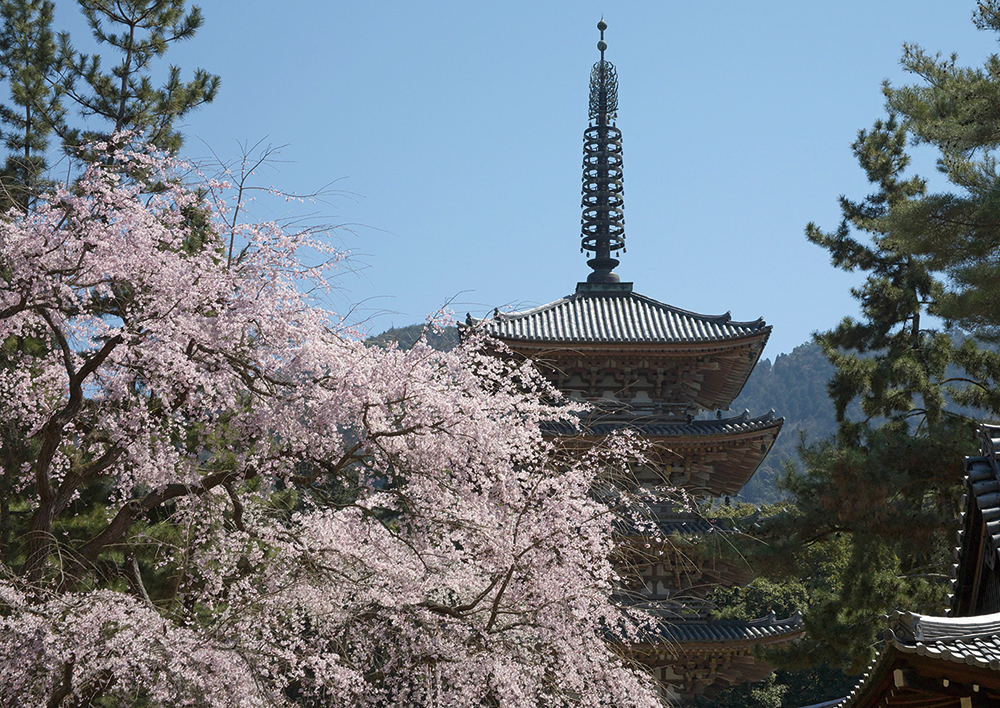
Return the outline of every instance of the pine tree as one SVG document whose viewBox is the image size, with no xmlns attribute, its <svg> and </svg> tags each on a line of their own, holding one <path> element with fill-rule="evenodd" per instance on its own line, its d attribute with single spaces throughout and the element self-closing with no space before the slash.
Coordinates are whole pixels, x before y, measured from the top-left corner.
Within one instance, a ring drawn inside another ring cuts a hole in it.
<svg viewBox="0 0 1000 708">
<path fill-rule="evenodd" d="M 913 251 L 901 234 L 900 215 L 910 213 L 927 198 L 925 180 L 907 175 L 907 126 L 892 115 L 859 134 L 852 148 L 875 191 L 860 202 L 841 197 L 842 222 L 833 233 L 809 224 L 806 238 L 830 251 L 835 267 L 868 273 L 863 284 L 852 292 L 861 305 L 861 319 L 846 318 L 837 328 L 814 337 L 836 370 L 828 386 L 839 424 L 835 438 L 802 449 L 805 470 L 788 472 L 782 483 L 795 499 L 793 510 L 772 520 L 768 533 L 771 543 L 759 559 L 775 576 L 801 576 L 813 593 L 805 619 L 810 638 L 801 660 L 832 663 L 859 672 L 869 660 L 876 643 L 880 617 L 895 607 L 940 613 L 945 603 L 948 552 L 962 475 L 962 456 L 973 450 L 974 422 L 952 411 L 969 394 L 955 367 L 974 353 L 986 362 L 993 355 L 977 349 L 973 339 L 956 348 L 954 333 L 930 326 L 945 293 L 935 255 Z"/>
<path fill-rule="evenodd" d="M 181 148 L 182 136 L 175 126 L 177 121 L 199 106 L 212 101 L 217 93 L 220 81 L 219 77 L 197 68 L 191 80 L 183 82 L 179 67 L 170 66 L 166 83 L 155 89 L 148 72 L 153 61 L 162 57 L 172 43 L 191 39 L 204 22 L 198 6 L 186 11 L 186 0 L 77 0 L 98 44 L 110 46 L 122 56 L 109 72 L 102 67 L 102 56 L 77 53 L 65 32 L 59 36 L 59 55 L 63 70 L 63 88 L 80 107 L 82 115 L 103 120 L 103 127 L 69 128 L 61 136 L 68 147 L 106 139 L 111 134 L 121 131 L 134 131 L 142 141 L 172 153 Z"/>
<path fill-rule="evenodd" d="M 65 116 L 62 99 L 63 89 L 59 86 L 55 36 L 52 30 L 53 3 L 48 0 L 3 0 L 0 5 L 0 74 L 9 84 L 11 105 L 0 105 L 0 118 L 7 127 L 4 133 L 5 145 L 10 152 L 0 175 L 0 207 L 18 206 L 22 210 L 27 210 L 31 200 L 42 189 L 48 165 L 45 155 L 54 126 L 63 124 Z"/>
<path fill-rule="evenodd" d="M 0 212 L 14 205 L 25 211 L 45 186 L 52 137 L 71 158 L 92 159 L 81 149 L 121 132 L 131 133 L 132 139 L 175 154 L 184 142 L 176 122 L 198 107 L 213 100 L 218 93 L 219 77 L 197 68 L 189 81 L 182 81 L 180 68 L 171 65 L 165 84 L 155 88 L 150 74 L 155 60 L 162 58 L 171 44 L 192 38 L 204 22 L 199 7 L 186 8 L 186 0 L 77 0 L 98 44 L 111 50 L 110 55 L 85 54 L 75 50 L 68 33 L 54 33 L 52 0 L 0 0 L 0 79 L 5 80 L 9 93 L 8 103 L 0 106 L 0 123 L 9 154 L 0 175 Z"/>
<path fill-rule="evenodd" d="M 191 38 L 203 22 L 198 8 L 185 12 L 183 0 L 135 2 L 78 2 L 99 42 L 121 52 L 122 57 L 109 74 L 101 71 L 101 57 L 76 54 L 66 33 L 56 36 L 53 27 L 54 3 L 49 0 L 0 0 L 0 76 L 10 93 L 6 104 L 0 106 L 0 125 L 8 155 L 0 173 L 0 214 L 12 208 L 28 213 L 52 191 L 49 159 L 59 146 L 74 159 L 89 159 L 101 153 L 81 154 L 79 147 L 123 130 L 132 132 L 136 142 L 147 142 L 165 151 L 177 151 L 182 138 L 174 123 L 197 106 L 214 99 L 220 79 L 199 70 L 191 82 L 180 82 L 180 70 L 172 66 L 166 85 L 155 90 L 148 75 L 154 59 L 161 58 L 171 42 Z M 18 566 L 28 560 L 23 549 L 28 520 L 24 513 L 33 498 L 16 479 L 17 472 L 37 458 L 40 447 L 24 420 L 10 420 L 0 426 L 0 561 Z M 122 544 L 120 557 L 105 562 L 101 572 L 133 583 L 138 574 L 147 579 L 143 593 L 159 601 L 176 591 L 176 577 L 141 545 Z M 63 542 L 82 543 L 94 537 L 106 520 L 110 487 L 101 481 L 83 485 L 71 508 L 86 510 L 52 526 L 52 533 Z M 60 349 L 57 340 L 20 334 L 0 338 L 0 379 L 25 371 L 26 361 Z M 207 229 L 204 212 L 186 205 L 188 235 L 184 246 L 193 258 L 202 248 Z M 172 538 L 178 531 L 168 519 L 151 519 L 144 531 L 152 537 Z M 12 264 L 6 260 L 0 264 L 0 285 L 11 286 Z M 111 292 L 104 298 L 109 306 L 130 299 L 127 291 Z"/>
<path fill-rule="evenodd" d="M 893 214 L 894 225 L 901 247 L 927 260 L 933 268 L 944 275 L 947 286 L 935 303 L 935 313 L 974 335 L 976 339 L 996 344 L 1000 339 L 1000 178 L 996 157 L 1000 141 L 1000 56 L 990 55 L 982 68 L 961 67 L 955 54 L 946 58 L 928 53 L 916 45 L 906 45 L 902 59 L 903 67 L 922 81 L 917 85 L 884 88 L 888 108 L 900 115 L 915 144 L 932 147 L 938 154 L 938 168 L 951 184 L 951 191 L 927 195 Z M 968 340 L 956 353 L 956 360 L 968 376 L 968 384 L 958 397 L 962 404 L 994 411 L 1000 410 L 1000 362 L 988 351 L 983 351 Z M 1000 32 L 1000 1 L 980 2 L 972 19 L 980 30 Z"/>
<path fill-rule="evenodd" d="M 859 671 L 875 647 L 880 615 L 892 608 L 939 613 L 943 610 L 948 555 L 962 473 L 962 455 L 974 450 L 975 418 L 1000 414 L 1000 361 L 995 344 L 1000 334 L 1000 179 L 995 156 L 1000 143 L 1000 58 L 992 55 L 981 69 L 961 68 L 956 55 L 944 58 L 909 44 L 904 48 L 903 67 L 919 79 L 917 85 L 883 87 L 890 117 L 860 134 L 853 151 L 876 190 L 862 202 L 841 199 L 843 222 L 830 234 L 810 224 L 806 237 L 830 251 L 835 267 L 868 273 L 864 285 L 854 290 L 863 316 L 815 337 L 837 370 L 829 385 L 839 421 L 836 437 L 802 450 L 806 469 L 789 473 L 783 482 L 796 501 L 791 512 L 774 520 L 768 529 L 771 544 L 760 558 L 773 574 L 804 578 L 812 593 L 806 621 L 811 637 L 803 658 L 838 662 Z M 937 150 L 939 171 L 949 182 L 948 192 L 930 193 L 922 179 L 906 176 L 908 143 Z M 980 1 L 973 19 L 981 30 L 1000 31 L 1000 1 Z"/>
</svg>

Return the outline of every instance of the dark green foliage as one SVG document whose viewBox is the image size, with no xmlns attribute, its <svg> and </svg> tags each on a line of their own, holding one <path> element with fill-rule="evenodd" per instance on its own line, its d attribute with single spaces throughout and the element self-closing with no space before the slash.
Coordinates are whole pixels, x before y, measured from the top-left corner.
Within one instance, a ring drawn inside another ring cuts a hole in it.
<svg viewBox="0 0 1000 708">
<path fill-rule="evenodd" d="M 192 38 L 203 22 L 199 8 L 186 9 L 186 0 L 77 0 L 99 46 L 111 52 L 106 56 L 76 52 L 68 34 L 53 32 L 53 3 L 49 0 L 0 0 L 0 78 L 6 82 L 10 99 L 0 106 L 0 120 L 8 156 L 0 174 L 0 211 L 14 206 L 27 211 L 36 195 L 45 187 L 52 136 L 72 158 L 94 159 L 94 155 L 81 152 L 81 147 L 110 137 L 123 130 L 135 139 L 169 152 L 177 152 L 183 141 L 175 123 L 200 105 L 211 102 L 218 91 L 219 77 L 196 68 L 190 81 L 182 81 L 180 68 L 171 65 L 166 82 L 157 88 L 149 77 L 155 60 L 162 58 L 172 43 Z"/>
<path fill-rule="evenodd" d="M 705 701 L 701 705 L 717 708 L 767 708 L 771 706 L 787 708 L 821 702 L 845 696 L 855 679 L 825 663 L 804 669 L 791 668 L 780 670 L 761 682 L 736 686 L 728 689 L 712 701 Z M 779 583 L 765 578 L 758 578 L 746 587 L 718 588 L 711 597 L 719 608 L 718 617 L 746 620 L 764 617 L 771 613 L 783 618 L 807 611 L 812 597 L 816 594 L 816 589 L 794 579 Z M 766 660 L 793 667 L 798 663 L 789 653 L 802 654 L 802 646 L 795 646 L 788 650 L 759 650 L 759 655 Z"/>
<path fill-rule="evenodd" d="M 810 595 L 805 617 L 809 638 L 794 659 L 801 664 L 831 664 L 860 672 L 878 644 L 881 617 L 892 608 L 939 614 L 943 611 L 964 455 L 975 451 L 975 418 L 996 416 L 1000 410 L 997 386 L 1000 364 L 995 348 L 980 345 L 1000 332 L 1000 183 L 992 154 L 1000 143 L 1000 60 L 991 57 L 983 71 L 959 68 L 954 57 L 945 60 L 908 45 L 902 64 L 924 81 L 918 87 L 885 88 L 890 116 L 859 135 L 853 150 L 874 191 L 860 202 L 841 197 L 843 220 L 833 233 L 809 224 L 807 238 L 828 250 L 836 267 L 866 273 L 865 283 L 853 291 L 863 314 L 815 337 L 836 371 L 828 385 L 838 424 L 836 436 L 802 448 L 803 470 L 790 470 L 781 482 L 795 506 L 764 524 L 767 543 L 756 547 L 756 565 L 774 581 L 803 584 Z M 907 174 L 909 140 L 933 145 L 940 153 L 939 166 L 955 193 L 928 194 L 924 180 Z M 1000 2 L 981 2 L 976 18 L 982 28 L 1000 29 Z M 954 324 L 972 336 L 948 328 Z"/>
<path fill-rule="evenodd" d="M 7 127 L 4 133 L 4 141 L 9 153 L 0 178 L 0 207 L 16 206 L 27 211 L 33 195 L 45 186 L 44 176 L 48 167 L 45 154 L 49 137 L 55 126 L 62 124 L 65 116 L 62 100 L 64 88 L 59 84 L 55 37 L 51 27 L 54 4 L 47 0 L 4 0 L 0 6 L 0 76 L 8 82 L 11 105 L 0 105 L 0 118 Z"/>
<path fill-rule="evenodd" d="M 839 428 L 835 437 L 802 447 L 803 471 L 790 470 L 781 483 L 795 502 L 794 508 L 764 524 L 768 544 L 756 554 L 759 567 L 773 577 L 794 579 L 810 589 L 810 604 L 804 616 L 810 636 L 798 660 L 830 663 L 857 673 L 868 663 L 878 640 L 880 617 L 897 606 L 931 613 L 943 611 L 948 550 L 962 475 L 962 456 L 973 450 L 974 422 L 946 411 L 954 395 L 949 373 L 956 359 L 951 334 L 927 327 L 927 315 L 944 292 L 929 259 L 904 249 L 893 227 L 895 211 L 924 196 L 924 181 L 904 175 L 909 159 L 905 151 L 907 131 L 892 117 L 859 134 L 853 151 L 876 190 L 860 203 L 841 197 L 843 219 L 837 231 L 828 234 L 810 223 L 807 238 L 830 251 L 835 267 L 868 273 L 864 284 L 852 291 L 861 304 L 861 320 L 846 319 L 835 329 L 815 336 L 835 370 L 828 387 Z"/>
<path fill-rule="evenodd" d="M 82 114 L 100 119 L 106 128 L 69 128 L 62 136 L 67 146 L 71 147 L 105 138 L 117 131 L 136 131 L 143 141 L 170 152 L 176 152 L 182 144 L 181 134 L 174 127 L 177 120 L 198 106 L 212 101 L 218 92 L 219 77 L 197 68 L 191 81 L 182 82 L 180 68 L 169 66 L 167 82 L 157 89 L 148 74 L 153 60 L 161 58 L 172 43 L 192 38 L 204 21 L 198 6 L 186 11 L 186 0 L 77 0 L 98 44 L 110 46 L 120 56 L 108 71 L 102 67 L 102 56 L 82 54 L 74 50 L 67 34 L 60 34 L 59 53 L 66 93 L 79 104 Z"/>
<path fill-rule="evenodd" d="M 806 609 L 809 595 L 803 584 L 794 581 L 782 583 L 777 583 L 766 578 L 758 578 L 745 587 L 720 587 L 713 592 L 712 599 L 719 609 L 715 614 L 716 618 L 725 619 L 752 620 L 773 614 L 777 617 L 786 618 L 802 612 Z"/>
<path fill-rule="evenodd" d="M 31 210 L 35 197 L 51 185 L 47 177 L 53 137 L 74 157 L 81 157 L 75 148 L 83 141 L 103 138 L 118 130 L 134 131 L 136 138 L 175 152 L 182 142 L 175 121 L 197 106 L 212 100 L 218 88 L 218 78 L 197 70 L 191 82 L 181 83 L 179 69 L 172 67 L 166 85 L 155 90 L 148 76 L 152 60 L 161 57 L 171 42 L 191 38 L 202 22 L 198 8 L 185 12 L 185 0 L 78 0 L 99 44 L 111 46 L 120 55 L 106 58 L 112 70 L 102 73 L 100 57 L 74 53 L 67 34 L 55 35 L 52 25 L 54 4 L 49 0 L 0 0 L 0 75 L 10 95 L 0 107 L 0 122 L 8 155 L 0 173 L 0 213 L 14 207 L 22 211 Z M 173 506 L 167 503 L 158 513 L 140 521 L 118 547 L 101 559 L 98 567 L 90 568 L 94 583 L 115 588 L 127 587 L 168 613 L 189 611 L 175 606 L 178 589 L 185 578 L 184 568 L 153 554 L 159 543 L 182 550 L 191 542 L 190 530 L 178 526 L 172 517 Z M 38 453 L 38 438 L 16 424 L 0 431 L 0 557 L 5 565 L 18 571 L 25 563 L 31 517 L 27 494 L 12 483 L 13 473 L 33 461 Z M 110 488 L 105 482 L 82 483 L 79 494 L 52 526 L 52 547 L 67 564 L 75 551 L 106 526 Z M 0 344 L 0 368 L 24 366 L 25 356 L 51 346 L 52 342 L 24 337 L 12 337 Z M 186 214 L 193 232 L 185 247 L 200 250 L 207 216 L 191 207 Z M 85 415 L 81 420 L 80 456 L 90 461 L 103 442 L 87 429 Z M 121 316 L 118 306 L 132 295 L 122 289 L 107 299 L 109 316 Z M 275 513 L 295 505 L 294 495 L 287 491 L 274 494 Z M 72 126 L 67 106 L 77 110 L 81 124 Z M 241 523 L 231 515 L 227 523 Z M 160 404 L 151 396 L 149 406 Z"/>
<path fill-rule="evenodd" d="M 841 698 L 848 694 L 856 680 L 835 669 L 824 666 L 810 671 L 795 671 L 779 670 L 761 682 L 740 685 L 729 688 L 713 699 L 697 701 L 698 708 L 796 708 Z"/>
<path fill-rule="evenodd" d="M 900 114 L 914 142 L 932 147 L 938 154 L 938 168 L 955 190 L 926 196 L 893 214 L 893 226 L 904 248 L 928 260 L 935 269 L 948 276 L 948 287 L 936 303 L 936 313 L 983 338 L 996 336 L 1000 327 L 1000 193 L 1000 181 L 995 156 L 1000 143 L 1000 57 L 992 55 L 981 68 L 959 67 L 955 54 L 947 58 L 929 54 L 917 46 L 906 45 L 902 65 L 922 81 L 917 86 L 884 87 L 888 108 Z M 980 29 L 1000 31 L 1000 2 L 981 2 L 973 18 Z"/>
<path fill-rule="evenodd" d="M 719 696 L 709 699 L 699 697 L 696 701 L 697 708 L 782 708 L 784 699 L 788 692 L 789 687 L 778 681 L 776 674 L 771 674 L 768 678 L 760 682 L 735 686 L 725 691 Z"/>
</svg>

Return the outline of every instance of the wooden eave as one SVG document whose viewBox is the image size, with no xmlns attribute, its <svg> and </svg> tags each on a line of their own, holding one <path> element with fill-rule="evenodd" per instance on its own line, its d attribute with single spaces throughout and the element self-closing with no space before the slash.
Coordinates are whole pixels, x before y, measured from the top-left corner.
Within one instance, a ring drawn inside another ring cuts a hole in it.
<svg viewBox="0 0 1000 708">
<path fill-rule="evenodd" d="M 772 447 L 783 424 L 783 419 L 777 417 L 772 424 L 754 430 L 709 436 L 696 435 L 660 436 L 642 434 L 643 439 L 651 444 L 645 453 L 646 457 L 665 471 L 664 483 L 675 484 L 694 494 L 713 496 L 735 496 L 751 478 Z M 584 432 L 572 437 L 558 436 L 560 446 L 566 449 L 582 449 L 591 447 L 606 439 L 605 435 L 589 435 Z M 689 461 L 698 458 L 707 460 L 696 469 L 690 469 Z M 710 461 L 713 456 L 720 459 Z"/>
<path fill-rule="evenodd" d="M 799 630 L 763 639 L 722 642 L 700 642 L 674 641 L 657 644 L 634 645 L 629 649 L 634 657 L 658 675 L 665 669 L 680 678 L 663 680 L 686 704 L 698 696 L 712 697 L 731 685 L 762 680 L 770 674 L 772 667 L 766 662 L 754 656 L 752 648 L 763 645 L 778 645 L 797 640 L 804 635 L 804 630 Z"/>
<path fill-rule="evenodd" d="M 669 368 L 692 362 L 692 368 L 701 372 L 705 379 L 700 390 L 690 395 L 690 400 L 704 410 L 727 409 L 741 391 L 758 361 L 771 331 L 765 331 L 738 338 L 706 342 L 553 342 L 513 340 L 500 340 L 516 354 L 536 362 L 540 366 L 552 369 L 567 368 L 567 362 L 580 359 L 601 361 L 611 358 L 643 359 L 651 369 L 658 367 Z"/>
<path fill-rule="evenodd" d="M 672 657 L 671 661 L 679 661 L 692 660 L 702 656 L 718 654 L 720 651 L 732 653 L 748 651 L 754 647 L 778 645 L 788 643 L 803 638 L 805 634 L 805 629 L 798 629 L 785 633 L 777 634 L 761 638 L 751 638 L 721 642 L 717 641 L 696 641 L 684 639 L 676 640 L 662 644 L 644 644 L 635 646 L 663 649 Z"/>
<path fill-rule="evenodd" d="M 740 337 L 707 341 L 649 342 L 592 342 L 504 339 L 496 335 L 492 335 L 513 351 L 527 354 L 567 352 L 578 354 L 638 353 L 649 355 L 659 355 L 665 357 L 685 357 L 734 352 L 742 348 L 755 348 L 759 354 L 765 346 L 771 331 L 767 330 Z"/>
<path fill-rule="evenodd" d="M 670 536 L 657 541 L 646 536 L 619 536 L 615 557 L 626 590 L 639 604 L 660 599 L 694 598 L 701 600 L 718 587 L 742 586 L 752 581 L 755 575 L 744 559 L 736 560 L 705 548 L 703 536 L 687 537 Z M 659 584 L 669 588 L 669 592 L 660 592 Z"/>
<path fill-rule="evenodd" d="M 951 609 L 951 616 L 969 616 L 1000 611 L 1000 599 L 996 595 L 996 587 L 1000 582 L 1000 500 L 1000 472 L 993 452 L 984 450 L 988 454 L 967 457 L 965 461 L 966 483 L 965 507 L 961 515 L 961 527 L 958 533 L 959 544 L 954 550 L 956 564 L 953 570 Z"/>
<path fill-rule="evenodd" d="M 902 652 L 890 645 L 859 691 L 846 699 L 842 705 L 851 708 L 967 708 L 992 708 L 1000 705 L 1000 672 L 988 668 Z"/>
</svg>

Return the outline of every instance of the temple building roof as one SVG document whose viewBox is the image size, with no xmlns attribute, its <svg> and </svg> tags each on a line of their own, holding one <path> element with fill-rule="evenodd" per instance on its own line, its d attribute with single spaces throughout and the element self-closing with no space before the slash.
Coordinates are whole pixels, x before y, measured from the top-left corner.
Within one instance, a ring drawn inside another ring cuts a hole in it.
<svg viewBox="0 0 1000 708">
<path fill-rule="evenodd" d="M 981 430 L 981 455 L 967 457 L 964 464 L 966 493 L 958 538 L 959 545 L 954 550 L 957 563 L 953 568 L 952 593 L 950 597 L 950 616 L 982 615 L 1000 611 L 1000 520 L 1000 468 L 997 461 L 997 451 L 1000 446 L 1000 426 L 982 425 Z"/>
<path fill-rule="evenodd" d="M 710 518 L 693 512 L 658 515 L 655 524 L 658 531 L 663 534 L 679 534 L 683 536 L 706 536 L 714 534 L 727 534 L 739 532 L 747 526 L 759 522 L 761 518 L 760 510 L 741 517 Z"/>
<path fill-rule="evenodd" d="M 938 657 L 959 663 L 974 665 L 1000 670 L 1000 613 L 970 617 L 943 617 L 924 615 L 906 611 L 897 611 L 888 616 L 888 628 L 885 634 L 886 640 L 904 652 Z"/>
<path fill-rule="evenodd" d="M 502 340 L 515 341 L 583 343 L 702 343 L 723 342 L 769 335 L 771 328 L 761 319 L 749 322 L 734 322 L 730 315 L 702 315 L 662 303 L 631 291 L 629 283 L 621 283 L 616 289 L 591 291 L 587 288 L 545 305 L 521 312 L 497 313 L 482 323 L 486 331 Z"/>
<path fill-rule="evenodd" d="M 909 612 L 896 612 L 888 617 L 888 628 L 885 633 L 886 646 L 848 697 L 839 704 L 839 708 L 882 705 L 917 705 L 929 707 L 959 705 L 999 705 L 1000 699 L 1000 613 L 961 618 L 927 616 Z M 959 702 L 963 696 L 969 703 Z"/>
<path fill-rule="evenodd" d="M 693 620 L 663 624 L 659 633 L 653 635 L 648 643 L 632 646 L 665 685 L 668 705 L 693 705 L 699 696 L 709 699 L 718 694 L 725 686 L 764 679 L 771 671 L 770 666 L 755 655 L 753 650 L 756 646 L 782 644 L 799 639 L 804 633 L 803 625 L 797 615 L 787 619 L 777 619 L 773 616 L 751 621 L 721 620 Z"/>
<path fill-rule="evenodd" d="M 1000 446 L 1000 426 L 983 425 L 981 455 L 965 458 L 967 493 L 957 552 L 959 562 L 950 616 L 944 617 L 897 611 L 886 617 L 885 645 L 850 694 L 838 704 L 838 708 L 884 708 L 902 707 L 939 708 L 975 708 L 1000 705 L 1000 566 L 997 562 L 997 547 L 1000 542 L 996 521 L 1000 516 L 1000 468 L 997 463 Z"/>
</svg>

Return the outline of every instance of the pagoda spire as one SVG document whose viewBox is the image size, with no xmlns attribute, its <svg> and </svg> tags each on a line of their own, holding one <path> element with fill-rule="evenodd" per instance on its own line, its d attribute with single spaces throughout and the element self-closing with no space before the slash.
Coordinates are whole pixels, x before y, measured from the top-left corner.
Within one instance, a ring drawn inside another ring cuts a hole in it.
<svg viewBox="0 0 1000 708">
<path fill-rule="evenodd" d="M 603 36 L 607 26 L 602 17 L 597 26 L 601 34 L 597 46 L 601 55 L 591 70 L 589 105 L 589 124 L 584 134 L 584 142 L 581 250 L 593 255 L 587 263 L 594 270 L 587 278 L 587 283 L 617 283 L 621 278 L 612 270 L 620 263 L 611 253 L 625 250 L 623 200 L 622 133 L 615 125 L 618 85 L 616 68 L 603 57 L 607 46 Z"/>
</svg>

